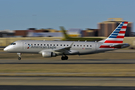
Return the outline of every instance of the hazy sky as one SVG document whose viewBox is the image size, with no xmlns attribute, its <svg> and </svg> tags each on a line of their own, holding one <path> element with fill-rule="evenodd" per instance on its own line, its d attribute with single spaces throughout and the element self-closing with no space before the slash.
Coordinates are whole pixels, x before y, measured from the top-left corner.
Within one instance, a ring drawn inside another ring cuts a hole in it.
<svg viewBox="0 0 135 90">
<path fill-rule="evenodd" d="M 135 0 L 0 0 L 0 30 L 10 29 L 11 30 L 25 30 L 28 28 L 35 28 L 39 29 L 44 28 L 51 28 L 58 29 L 59 31 L 59 26 L 63 26 L 67 29 L 72 28 L 79 28 L 83 29 L 88 28 L 98 28 L 97 25 L 98 22 L 106 21 L 109 18 L 123 18 L 123 19 L 134 23 L 135 21 Z M 133 29 L 135 29 L 134 26 Z"/>
</svg>

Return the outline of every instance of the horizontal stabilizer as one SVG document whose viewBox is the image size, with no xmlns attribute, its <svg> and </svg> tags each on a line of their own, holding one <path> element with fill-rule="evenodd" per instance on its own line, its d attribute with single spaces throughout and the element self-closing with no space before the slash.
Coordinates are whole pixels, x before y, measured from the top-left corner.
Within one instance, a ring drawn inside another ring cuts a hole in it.
<svg viewBox="0 0 135 90">
<path fill-rule="evenodd" d="M 113 45 L 110 45 L 110 47 L 119 48 L 125 48 L 131 46 L 129 44 L 125 43 L 121 44 Z"/>
</svg>

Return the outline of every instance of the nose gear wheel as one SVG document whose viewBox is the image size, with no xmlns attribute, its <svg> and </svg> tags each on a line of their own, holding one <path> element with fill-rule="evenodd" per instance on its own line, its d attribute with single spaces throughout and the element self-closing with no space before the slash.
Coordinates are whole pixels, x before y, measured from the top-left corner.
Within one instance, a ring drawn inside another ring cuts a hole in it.
<svg viewBox="0 0 135 90">
<path fill-rule="evenodd" d="M 17 53 L 18 57 L 18 60 L 21 60 L 21 53 Z"/>
</svg>

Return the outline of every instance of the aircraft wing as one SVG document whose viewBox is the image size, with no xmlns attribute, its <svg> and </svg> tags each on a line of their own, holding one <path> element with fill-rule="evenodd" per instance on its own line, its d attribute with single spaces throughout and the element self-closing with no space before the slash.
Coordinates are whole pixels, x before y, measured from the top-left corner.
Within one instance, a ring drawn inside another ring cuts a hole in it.
<svg viewBox="0 0 135 90">
<path fill-rule="evenodd" d="M 70 51 L 70 49 L 72 46 L 74 42 L 68 47 L 67 47 L 59 49 L 53 50 L 56 52 L 61 52 L 66 51 Z"/>
<path fill-rule="evenodd" d="M 59 52 L 70 51 L 70 48 L 72 47 L 67 47 L 63 48 L 54 50 L 55 52 Z"/>
<path fill-rule="evenodd" d="M 54 50 L 54 52 L 67 54 L 78 54 L 80 53 L 76 50 L 70 50 L 74 42 L 68 47 L 62 48 Z"/>
</svg>

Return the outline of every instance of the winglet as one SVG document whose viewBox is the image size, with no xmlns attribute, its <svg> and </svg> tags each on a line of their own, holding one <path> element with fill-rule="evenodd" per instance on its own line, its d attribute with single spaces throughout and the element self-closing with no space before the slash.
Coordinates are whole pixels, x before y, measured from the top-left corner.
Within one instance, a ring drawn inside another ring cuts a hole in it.
<svg viewBox="0 0 135 90">
<path fill-rule="evenodd" d="M 63 48 L 59 49 L 53 51 L 58 52 L 62 52 L 66 50 L 70 51 L 70 49 L 72 46 L 74 42 L 68 47 Z"/>
<path fill-rule="evenodd" d="M 74 42 L 70 45 L 70 49 L 74 43 Z"/>
</svg>

